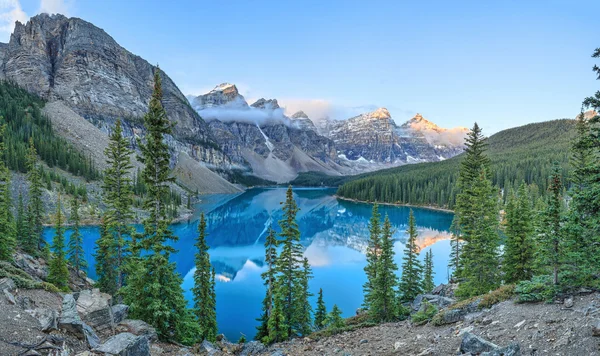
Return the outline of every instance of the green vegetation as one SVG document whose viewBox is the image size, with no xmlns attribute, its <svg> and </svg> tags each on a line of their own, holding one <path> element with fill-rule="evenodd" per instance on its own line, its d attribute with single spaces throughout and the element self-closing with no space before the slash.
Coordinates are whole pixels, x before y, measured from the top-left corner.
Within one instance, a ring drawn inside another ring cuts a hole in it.
<svg viewBox="0 0 600 356">
<path fill-rule="evenodd" d="M 198 229 L 198 237 L 195 245 L 198 251 L 195 256 L 194 286 L 192 290 L 194 302 L 194 313 L 199 324 L 200 330 L 200 340 L 216 341 L 217 331 L 216 312 L 215 283 L 214 279 L 215 273 L 211 267 L 210 258 L 208 251 L 209 248 L 206 242 L 206 220 L 203 212 L 200 218 Z"/>
<path fill-rule="evenodd" d="M 405 247 L 402 268 L 402 274 L 400 279 L 399 292 L 401 302 L 411 302 L 418 294 L 422 293 L 422 285 L 421 280 L 422 266 L 418 258 L 419 249 L 416 243 L 417 233 L 415 220 L 412 208 L 410 211 L 408 225 L 408 238 Z"/>
<path fill-rule="evenodd" d="M 565 175 L 562 179 L 569 179 L 565 170 L 569 164 L 569 148 L 576 133 L 574 120 L 564 119 L 527 125 L 502 131 L 490 137 L 487 141 L 489 148 L 488 153 L 491 163 L 489 169 L 493 185 L 508 191 L 515 191 L 523 181 L 531 186 L 533 200 L 540 195 L 545 195 L 548 187 L 547 178 L 550 174 L 554 161 L 559 162 Z M 462 154 L 456 157 L 440 162 L 413 164 L 345 178 L 349 181 L 339 187 L 337 194 L 343 197 L 365 201 L 434 206 L 453 209 L 456 203 L 458 175 L 461 162 L 466 154 Z M 327 181 L 323 180 L 324 185 L 336 185 Z"/>
<path fill-rule="evenodd" d="M 83 238 L 80 232 L 79 203 L 78 199 L 76 197 L 72 199 L 71 205 L 70 220 L 72 227 L 72 232 L 69 238 L 68 249 L 68 260 L 77 273 L 87 267 L 87 261 L 86 263 L 83 247 Z"/>
<path fill-rule="evenodd" d="M 315 325 L 315 329 L 319 330 L 323 328 L 324 326 L 327 315 L 327 311 L 326 306 L 323 299 L 323 292 L 322 287 L 319 291 L 317 303 L 317 308 L 315 314 L 315 318 L 314 323 Z"/>
<path fill-rule="evenodd" d="M 412 322 L 418 325 L 423 324 L 431 320 L 438 312 L 438 308 L 433 305 L 426 300 L 423 300 L 422 304 L 421 309 L 412 315 L 411 318 Z"/>
<path fill-rule="evenodd" d="M 505 278 L 506 282 L 513 283 L 531 278 L 533 274 L 534 252 L 534 233 L 532 207 L 532 203 L 528 193 L 527 187 L 524 182 L 519 188 L 517 195 L 511 195 L 505 208 L 506 216 L 506 227 L 505 231 L 506 237 L 504 258 L 503 265 Z"/>
<path fill-rule="evenodd" d="M 68 284 L 69 274 L 66 255 L 65 252 L 65 242 L 63 221 L 64 221 L 61 204 L 61 199 L 59 195 L 57 202 L 54 225 L 55 227 L 55 233 L 52 242 L 52 255 L 49 263 L 48 276 L 48 282 L 52 283 L 61 290 L 65 291 L 69 290 Z"/>
<path fill-rule="evenodd" d="M 423 279 L 422 284 L 424 293 L 430 293 L 435 287 L 434 280 L 433 257 L 433 253 L 431 249 L 426 252 L 424 261 L 423 274 Z"/>
</svg>

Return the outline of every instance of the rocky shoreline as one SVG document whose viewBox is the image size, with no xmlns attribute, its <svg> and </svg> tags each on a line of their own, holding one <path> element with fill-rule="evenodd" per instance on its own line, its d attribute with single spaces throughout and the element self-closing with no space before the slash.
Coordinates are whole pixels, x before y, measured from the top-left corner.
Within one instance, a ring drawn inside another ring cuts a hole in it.
<svg viewBox="0 0 600 356">
<path fill-rule="evenodd" d="M 403 204 L 397 203 L 375 202 L 366 201 L 344 197 L 337 194 L 333 196 L 338 199 L 352 202 L 356 203 L 371 204 L 375 204 L 389 206 L 401 207 L 418 208 L 431 210 L 449 213 L 454 213 L 454 211 L 450 209 L 442 208 L 434 206 L 425 205 L 421 205 Z"/>
</svg>

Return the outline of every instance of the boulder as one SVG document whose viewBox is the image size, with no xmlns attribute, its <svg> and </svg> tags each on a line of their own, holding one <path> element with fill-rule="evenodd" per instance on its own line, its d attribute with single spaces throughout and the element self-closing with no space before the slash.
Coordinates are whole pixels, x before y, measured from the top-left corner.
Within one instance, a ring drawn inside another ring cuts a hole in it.
<svg viewBox="0 0 600 356">
<path fill-rule="evenodd" d="M 600 337 L 600 320 L 595 320 L 592 326 L 592 335 L 596 337 Z"/>
<path fill-rule="evenodd" d="M 564 300 L 564 307 L 567 308 L 572 308 L 574 306 L 574 302 L 573 297 L 569 297 L 565 299 Z"/>
<path fill-rule="evenodd" d="M 495 350 L 494 351 L 486 352 L 481 353 L 480 356 L 521 356 L 520 345 L 517 343 L 513 343 L 506 347 Z"/>
<path fill-rule="evenodd" d="M 150 348 L 148 339 L 143 336 L 137 336 L 130 333 L 122 333 L 111 337 L 104 343 L 93 350 L 99 353 L 106 355 L 131 356 L 146 356 L 150 354 Z"/>
<path fill-rule="evenodd" d="M 414 311 L 419 311 L 422 305 L 423 300 L 427 300 L 431 304 L 436 306 L 439 308 L 444 308 L 450 305 L 455 303 L 454 299 L 438 295 L 430 294 L 420 294 L 412 302 L 411 306 Z"/>
<path fill-rule="evenodd" d="M 156 330 L 152 326 L 141 320 L 125 319 L 118 324 L 116 328 L 118 332 L 128 332 L 138 336 L 145 336 L 151 341 L 157 340 L 157 334 Z"/>
<path fill-rule="evenodd" d="M 4 278 L 0 278 L 0 291 L 6 290 L 10 292 L 14 290 L 16 287 L 15 283 L 11 278 L 5 277 Z"/>
<path fill-rule="evenodd" d="M 114 325 L 115 324 L 117 324 L 126 319 L 128 314 L 129 306 L 124 304 L 118 304 L 111 307 L 112 316 Z"/>
<path fill-rule="evenodd" d="M 86 290 L 79 292 L 77 299 L 77 310 L 81 316 L 81 319 L 89 325 L 99 330 L 109 329 L 113 324 L 111 304 L 112 299 L 110 295 L 100 292 L 99 289 L 93 289 L 91 290 Z"/>
<path fill-rule="evenodd" d="M 58 312 L 55 310 L 43 308 L 38 308 L 34 309 L 30 309 L 24 310 L 33 317 L 39 321 L 40 327 L 42 331 L 46 331 L 53 330 L 58 328 Z"/>
<path fill-rule="evenodd" d="M 265 345 L 258 341 L 251 341 L 249 342 L 244 344 L 243 348 L 240 354 L 240 356 L 249 356 L 258 354 L 264 352 L 266 349 Z"/>
<path fill-rule="evenodd" d="M 205 355 L 209 356 L 218 355 L 221 353 L 212 343 L 206 340 L 204 340 L 200 345 L 198 351 L 200 355 Z"/>
<path fill-rule="evenodd" d="M 478 355 L 484 352 L 488 352 L 498 350 L 499 348 L 498 346 L 480 337 L 469 332 L 465 332 L 463 336 L 460 346 L 460 350 L 463 354 L 467 354 Z"/>
<path fill-rule="evenodd" d="M 450 284 L 441 284 L 435 287 L 430 293 L 430 294 L 443 296 L 452 298 L 454 296 L 454 292 L 457 287 L 457 284 L 453 284 L 449 283 Z"/>
<path fill-rule="evenodd" d="M 81 339 L 85 339 L 88 343 L 90 347 L 94 348 L 98 346 L 100 340 L 92 328 L 82 321 L 77 311 L 77 304 L 73 295 L 71 294 L 66 294 L 63 299 L 62 309 L 58 324 L 59 328 L 67 330 Z"/>
<path fill-rule="evenodd" d="M 14 258 L 14 264 L 18 267 L 26 272 L 34 278 L 39 281 L 46 280 L 48 275 L 48 269 L 46 265 L 41 263 L 44 260 L 40 259 L 37 259 L 29 255 L 22 253 L 15 253 Z"/>
<path fill-rule="evenodd" d="M 18 304 L 14 296 L 8 289 L 5 289 L 1 291 L 3 292 L 3 293 L 8 302 L 14 305 Z"/>
</svg>

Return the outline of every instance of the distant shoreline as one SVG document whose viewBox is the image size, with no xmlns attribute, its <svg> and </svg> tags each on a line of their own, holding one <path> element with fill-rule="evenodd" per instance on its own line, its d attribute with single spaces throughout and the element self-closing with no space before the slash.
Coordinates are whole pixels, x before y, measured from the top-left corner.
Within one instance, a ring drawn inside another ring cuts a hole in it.
<svg viewBox="0 0 600 356">
<path fill-rule="evenodd" d="M 374 204 L 391 206 L 400 207 L 409 207 L 420 208 L 437 211 L 449 213 L 454 213 L 454 210 L 448 209 L 432 206 L 423 205 L 405 204 L 394 203 L 378 202 L 373 202 L 360 200 L 343 197 L 338 195 L 333 196 L 338 199 L 357 203 L 370 204 Z"/>
</svg>

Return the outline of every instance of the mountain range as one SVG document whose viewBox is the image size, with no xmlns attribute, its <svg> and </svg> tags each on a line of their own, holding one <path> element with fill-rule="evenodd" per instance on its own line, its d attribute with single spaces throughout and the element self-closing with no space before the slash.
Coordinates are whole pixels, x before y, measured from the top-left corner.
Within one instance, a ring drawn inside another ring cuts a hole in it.
<svg viewBox="0 0 600 356">
<path fill-rule="evenodd" d="M 291 181 L 301 172 L 318 172 L 337 176 L 353 174 L 412 163 L 444 160 L 460 153 L 466 128 L 443 129 L 418 115 L 398 126 L 387 109 L 383 108 L 344 120 L 334 120 L 326 118 L 310 118 L 301 111 L 288 116 L 276 99 L 260 99 L 250 105 L 233 84 L 220 84 L 207 94 L 187 98 L 165 72 L 122 47 L 105 31 L 81 19 L 55 15 L 39 14 L 24 24 L 17 22 L 8 44 L 0 44 L 0 79 L 11 81 L 46 100 L 44 112 L 52 121 L 58 133 L 94 159 L 101 168 L 104 163 L 102 152 L 108 141 L 108 135 L 117 119 L 123 119 L 125 133 L 134 149 L 144 134 L 142 118 L 147 109 L 153 85 L 153 72 L 161 71 L 164 105 L 170 121 L 175 124 L 173 134 L 166 139 L 171 151 L 171 163 L 178 182 L 186 188 L 204 193 L 228 193 L 237 191 L 241 188 L 227 181 L 231 172 L 281 183 Z"/>
</svg>

